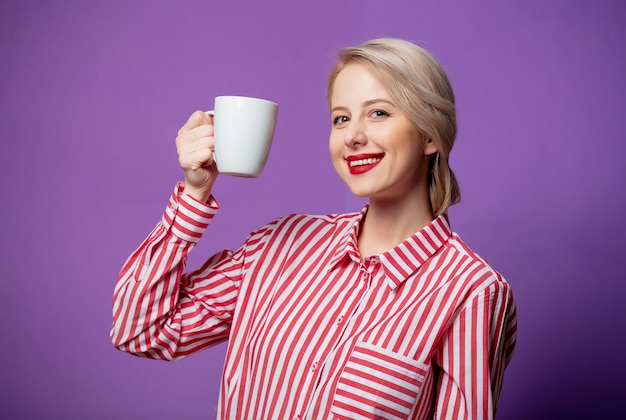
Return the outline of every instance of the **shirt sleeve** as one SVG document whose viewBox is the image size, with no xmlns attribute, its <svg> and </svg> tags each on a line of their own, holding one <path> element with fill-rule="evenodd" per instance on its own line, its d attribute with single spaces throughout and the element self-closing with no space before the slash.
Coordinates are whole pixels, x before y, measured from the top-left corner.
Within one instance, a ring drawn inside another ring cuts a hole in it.
<svg viewBox="0 0 626 420">
<path fill-rule="evenodd" d="M 504 371 L 513 354 L 516 336 L 516 310 L 511 291 L 507 283 L 498 279 L 469 299 L 463 306 L 443 339 L 436 356 L 440 368 L 437 393 L 436 419 L 493 419 L 496 412 L 503 380 Z"/>
<path fill-rule="evenodd" d="M 169 205 L 161 220 L 146 239 L 125 263 L 118 277 L 113 296 L 113 323 L 110 335 L 111 341 L 120 350 L 144 357 L 166 360 L 175 360 L 225 340 L 228 336 L 245 259 L 245 245 L 235 251 L 224 250 L 211 257 L 196 271 L 183 275 L 187 256 L 204 232 L 218 210 L 218 203 L 211 197 L 207 203 L 202 203 L 186 195 L 180 195 L 183 186 L 179 184 L 169 200 Z"/>
</svg>

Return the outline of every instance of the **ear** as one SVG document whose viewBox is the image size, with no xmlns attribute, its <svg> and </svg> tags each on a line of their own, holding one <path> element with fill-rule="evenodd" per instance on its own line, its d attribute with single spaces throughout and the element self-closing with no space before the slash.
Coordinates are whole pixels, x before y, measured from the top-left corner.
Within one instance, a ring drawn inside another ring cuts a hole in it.
<svg viewBox="0 0 626 420">
<path fill-rule="evenodd" d="M 438 152 L 438 148 L 434 141 L 431 139 L 429 139 L 425 142 L 424 147 L 424 154 L 428 157 Z"/>
</svg>

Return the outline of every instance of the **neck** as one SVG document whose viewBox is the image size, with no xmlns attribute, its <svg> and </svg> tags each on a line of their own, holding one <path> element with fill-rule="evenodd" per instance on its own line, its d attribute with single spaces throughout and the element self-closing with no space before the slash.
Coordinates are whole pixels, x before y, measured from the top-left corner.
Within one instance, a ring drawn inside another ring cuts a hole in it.
<svg viewBox="0 0 626 420">
<path fill-rule="evenodd" d="M 360 231 L 358 241 L 359 250 L 363 258 L 382 253 L 396 246 L 430 223 L 434 218 L 431 210 L 427 191 L 417 196 L 410 196 L 405 199 L 389 201 L 370 199 L 369 207 Z"/>
</svg>

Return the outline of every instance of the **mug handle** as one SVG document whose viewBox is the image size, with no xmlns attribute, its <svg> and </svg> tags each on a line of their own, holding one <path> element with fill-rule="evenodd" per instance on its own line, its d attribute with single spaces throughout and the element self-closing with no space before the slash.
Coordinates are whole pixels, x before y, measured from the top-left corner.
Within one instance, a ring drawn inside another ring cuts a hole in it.
<svg viewBox="0 0 626 420">
<path fill-rule="evenodd" d="M 208 116 L 213 116 L 213 118 L 215 114 L 214 110 L 210 110 L 205 112 L 205 114 Z M 216 159 L 216 155 L 214 149 L 212 153 L 213 157 L 213 161 L 216 163 L 217 163 Z"/>
</svg>

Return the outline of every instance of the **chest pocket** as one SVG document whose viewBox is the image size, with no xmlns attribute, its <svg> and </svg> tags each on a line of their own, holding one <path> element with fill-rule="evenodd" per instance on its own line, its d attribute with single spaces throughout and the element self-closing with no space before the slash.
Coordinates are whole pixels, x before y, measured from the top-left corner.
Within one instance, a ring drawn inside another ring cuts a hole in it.
<svg viewBox="0 0 626 420">
<path fill-rule="evenodd" d="M 331 410 L 336 419 L 375 419 L 406 420 L 410 413 L 420 393 L 426 372 L 427 366 L 407 357 L 373 345 L 361 342 L 356 345 L 340 377 L 335 394 Z"/>
</svg>

